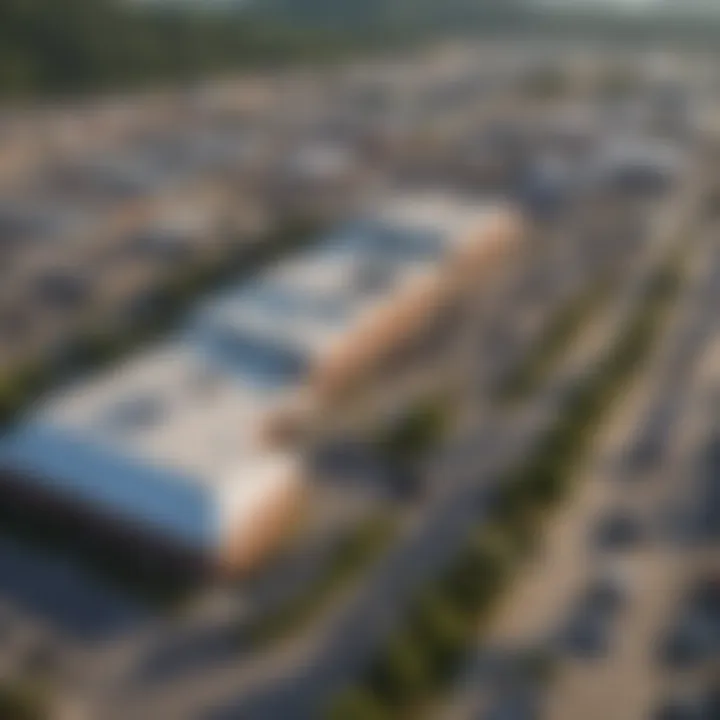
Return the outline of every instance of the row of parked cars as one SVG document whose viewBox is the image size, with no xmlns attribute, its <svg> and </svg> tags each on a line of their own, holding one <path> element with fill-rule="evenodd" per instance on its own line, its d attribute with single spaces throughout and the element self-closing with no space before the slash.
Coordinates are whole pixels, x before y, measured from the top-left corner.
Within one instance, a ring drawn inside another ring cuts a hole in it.
<svg viewBox="0 0 720 720">
<path fill-rule="evenodd" d="M 684 599 L 679 617 L 670 629 L 661 645 L 661 657 L 668 666 L 675 669 L 685 669 L 699 666 L 702 664 L 720 661 L 720 575 L 701 578 Z"/>
</svg>

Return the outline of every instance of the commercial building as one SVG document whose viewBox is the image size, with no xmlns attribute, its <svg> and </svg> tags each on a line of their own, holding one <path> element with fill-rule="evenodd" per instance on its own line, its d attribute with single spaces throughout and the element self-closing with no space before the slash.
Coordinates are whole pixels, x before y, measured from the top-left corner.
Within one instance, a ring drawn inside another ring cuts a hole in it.
<svg viewBox="0 0 720 720">
<path fill-rule="evenodd" d="M 517 246 L 523 225 L 511 208 L 493 204 L 483 206 L 437 194 L 392 198 L 381 208 L 339 230 L 313 248 L 278 265 L 236 289 L 219 294 L 198 308 L 182 332 L 111 370 L 67 389 L 48 399 L 0 443 L 0 479 L 17 490 L 60 499 L 125 530 L 123 538 L 142 538 L 145 545 L 170 548 L 218 568 L 241 570 L 252 567 L 280 541 L 303 497 L 307 481 L 301 451 L 306 432 L 319 426 L 338 406 L 339 400 L 368 385 L 382 371 L 402 372 L 402 358 L 433 339 L 439 328 L 452 322 L 463 296 Z"/>
</svg>

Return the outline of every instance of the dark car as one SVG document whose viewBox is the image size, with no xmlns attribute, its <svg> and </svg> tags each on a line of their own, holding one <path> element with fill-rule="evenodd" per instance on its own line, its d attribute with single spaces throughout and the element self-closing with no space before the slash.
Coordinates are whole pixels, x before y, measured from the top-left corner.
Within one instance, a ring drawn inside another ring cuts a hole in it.
<svg viewBox="0 0 720 720">
<path fill-rule="evenodd" d="M 92 293 L 92 286 L 88 278 L 80 274 L 57 270 L 44 273 L 37 277 L 35 283 L 35 289 L 38 299 L 49 305 L 64 308 L 76 308 L 89 300 Z"/>
<path fill-rule="evenodd" d="M 602 575 L 591 581 L 565 627 L 561 630 L 558 649 L 580 659 L 594 659 L 605 655 L 610 649 L 612 637 L 613 624 L 618 614 L 629 600 L 629 588 L 625 578 L 621 573 L 615 572 Z"/>
<path fill-rule="evenodd" d="M 716 688 L 713 688 L 704 699 L 703 704 L 703 709 L 705 713 L 705 720 L 716 720 L 720 719 L 720 689 Z"/>
<path fill-rule="evenodd" d="M 604 615 L 584 609 L 574 615 L 561 633 L 559 650 L 569 653 L 574 658 L 587 660 L 600 658 L 608 653 L 610 645 L 610 624 Z"/>
<path fill-rule="evenodd" d="M 713 576 L 701 579 L 694 588 L 689 599 L 690 611 L 698 623 L 703 627 L 706 634 L 706 650 L 712 660 L 720 658 L 720 578 Z"/>
<path fill-rule="evenodd" d="M 705 624 L 698 618 L 690 616 L 685 618 L 668 633 L 661 647 L 662 660 L 667 665 L 674 668 L 685 668 L 695 666 L 703 662 L 709 657 L 712 645 Z"/>
<path fill-rule="evenodd" d="M 716 622 L 720 622 L 720 577 L 712 576 L 703 578 L 694 586 L 690 600 L 692 606 L 698 611 L 711 618 Z"/>
<path fill-rule="evenodd" d="M 618 573 L 614 573 L 600 576 L 590 583 L 587 589 L 585 597 L 585 605 L 589 610 L 608 617 L 616 615 L 629 599 L 630 591 L 628 584 L 624 576 Z"/>
<path fill-rule="evenodd" d="M 629 513 L 619 512 L 602 519 L 596 531 L 595 538 L 598 547 L 605 550 L 626 550 L 636 546 L 641 542 L 644 536 L 644 529 L 638 517 Z"/>
<path fill-rule="evenodd" d="M 720 657 L 720 585 L 715 577 L 702 579 L 692 590 L 686 601 L 681 619 L 671 630 L 667 636 L 662 647 L 662 657 L 666 664 L 675 667 L 691 666 L 714 660 Z"/>
<path fill-rule="evenodd" d="M 633 473 L 630 478 L 639 478 L 644 473 L 655 468 L 660 462 L 662 458 L 664 450 L 664 445 L 659 441 L 653 438 L 643 438 L 630 449 L 627 455 L 627 469 Z"/>
<path fill-rule="evenodd" d="M 703 716 L 700 712 L 700 708 L 690 700 L 686 699 L 674 699 L 661 706 L 655 714 L 653 720 L 704 720 Z"/>
<path fill-rule="evenodd" d="M 402 501 L 414 502 L 423 500 L 428 497 L 429 487 L 420 474 L 409 468 L 398 467 L 394 467 L 389 474 L 389 484 L 390 490 L 393 496 Z"/>
<path fill-rule="evenodd" d="M 720 695 L 715 689 L 711 691 L 671 698 L 662 705 L 653 716 L 653 720 L 718 720 L 720 716 Z"/>
<path fill-rule="evenodd" d="M 540 716 L 536 694 L 520 687 L 517 691 L 505 694 L 505 693 L 493 704 L 487 713 L 483 716 L 483 720 L 538 720 Z"/>
</svg>

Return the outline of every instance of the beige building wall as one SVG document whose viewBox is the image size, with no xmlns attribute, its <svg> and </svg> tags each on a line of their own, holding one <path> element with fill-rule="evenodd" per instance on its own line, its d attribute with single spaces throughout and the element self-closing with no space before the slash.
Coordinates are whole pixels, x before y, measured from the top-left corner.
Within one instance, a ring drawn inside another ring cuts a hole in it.
<svg viewBox="0 0 720 720">
<path fill-rule="evenodd" d="M 217 564 L 220 574 L 233 575 L 251 572 L 279 550 L 292 533 L 302 515 L 307 497 L 307 484 L 304 478 L 297 477 L 273 494 L 268 496 L 262 504 L 253 514 L 252 518 L 245 521 L 239 526 L 230 528 L 218 552 Z"/>
<path fill-rule="evenodd" d="M 520 216 L 509 211 L 498 214 L 497 218 L 483 221 L 475 236 L 471 235 L 444 267 L 435 276 L 424 279 L 400 295 L 391 298 L 348 337 L 334 353 L 319 363 L 310 382 L 321 402 L 331 402 L 360 385 L 376 367 L 419 336 L 449 306 L 456 302 L 486 277 L 498 270 L 499 266 L 515 254 L 524 235 L 524 225 Z"/>
</svg>

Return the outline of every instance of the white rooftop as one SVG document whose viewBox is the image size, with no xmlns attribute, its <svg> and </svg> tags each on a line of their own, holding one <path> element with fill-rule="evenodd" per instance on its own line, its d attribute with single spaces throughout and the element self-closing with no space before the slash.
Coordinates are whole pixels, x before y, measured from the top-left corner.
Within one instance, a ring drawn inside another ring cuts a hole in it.
<svg viewBox="0 0 720 720">
<path fill-rule="evenodd" d="M 479 239 L 470 235 L 498 206 L 484 207 L 439 195 L 421 195 L 391 201 L 367 219 L 352 223 L 329 237 L 317 247 L 266 272 L 254 282 L 216 297 L 201 307 L 195 317 L 193 329 L 202 340 L 220 334 L 238 339 L 252 338 L 293 353 L 302 365 L 333 349 L 353 329 L 363 324 L 390 295 L 398 296 L 424 283 L 432 282 L 438 265 L 459 246 Z"/>
<path fill-rule="evenodd" d="M 301 399 L 304 380 L 314 359 L 365 320 L 381 302 L 419 282 L 431 281 L 437 264 L 458 244 L 482 239 L 475 231 L 493 209 L 435 195 L 393 201 L 369 218 L 352 224 L 316 247 L 262 274 L 258 279 L 204 303 L 183 333 L 107 371 L 53 395 L 0 445 L 0 462 L 46 478 L 56 478 L 68 487 L 132 509 L 144 506 L 143 486 L 156 489 L 152 519 L 168 517 L 167 523 L 186 524 L 186 533 L 196 532 L 198 493 L 208 492 L 217 498 L 231 494 L 237 507 L 240 496 L 287 474 L 297 459 L 262 446 L 258 434 L 259 422 L 279 406 Z M 169 507 L 161 489 L 176 485 L 182 487 L 177 506 Z"/>
<path fill-rule="evenodd" d="M 217 483 L 236 473 L 238 468 L 254 462 L 253 456 L 260 453 L 260 444 L 255 433 L 260 416 L 278 400 L 278 391 L 251 384 L 213 367 L 179 341 L 143 353 L 114 371 L 64 391 L 49 400 L 32 418 L 33 424 L 62 428 L 66 432 L 161 467 L 172 469 L 192 480 Z"/>
</svg>

